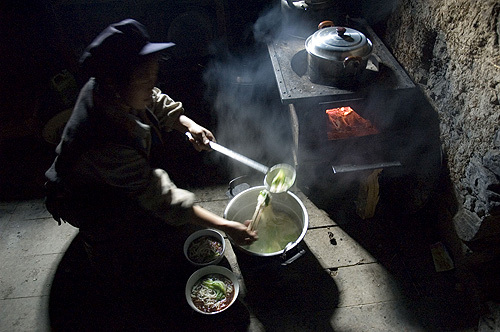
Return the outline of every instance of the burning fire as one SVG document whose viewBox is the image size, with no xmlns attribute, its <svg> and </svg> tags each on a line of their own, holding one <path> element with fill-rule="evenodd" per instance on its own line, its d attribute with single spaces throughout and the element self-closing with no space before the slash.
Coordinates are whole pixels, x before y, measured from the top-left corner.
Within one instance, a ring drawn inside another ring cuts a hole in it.
<svg viewBox="0 0 500 332">
<path fill-rule="evenodd" d="M 363 118 L 350 107 L 346 106 L 332 109 L 327 109 L 326 113 L 328 116 L 327 129 L 328 139 L 331 140 L 342 139 L 352 137 L 357 137 L 376 134 L 379 132 L 370 121 Z"/>
<path fill-rule="evenodd" d="M 351 107 L 342 107 L 341 106 L 340 111 L 343 112 L 343 115 L 346 116 L 350 113 L 354 111 L 353 110 Z M 327 111 L 329 111 L 328 109 Z"/>
</svg>

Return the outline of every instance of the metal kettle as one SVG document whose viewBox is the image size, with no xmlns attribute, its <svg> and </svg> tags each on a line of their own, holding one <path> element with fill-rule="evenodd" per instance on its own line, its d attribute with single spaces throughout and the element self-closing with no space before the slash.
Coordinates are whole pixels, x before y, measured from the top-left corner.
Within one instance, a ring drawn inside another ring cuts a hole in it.
<svg viewBox="0 0 500 332">
<path fill-rule="evenodd" d="M 316 30 L 317 23 L 327 19 L 337 21 L 339 20 L 339 12 L 337 8 L 335 0 L 280 0 L 281 4 L 281 12 L 284 17 L 285 25 L 292 30 L 296 30 L 293 32 L 299 37 L 306 38 Z"/>
<path fill-rule="evenodd" d="M 335 0 L 281 0 L 282 8 L 294 10 L 305 11 L 312 11 L 323 10 L 334 7 Z"/>
</svg>

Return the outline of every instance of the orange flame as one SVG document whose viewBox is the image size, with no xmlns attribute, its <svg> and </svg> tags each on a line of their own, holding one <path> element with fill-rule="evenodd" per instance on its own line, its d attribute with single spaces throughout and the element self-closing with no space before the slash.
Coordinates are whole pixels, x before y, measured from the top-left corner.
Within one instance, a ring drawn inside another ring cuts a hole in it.
<svg viewBox="0 0 500 332">
<path fill-rule="evenodd" d="M 332 109 L 327 109 L 326 113 L 328 116 L 328 139 L 332 140 L 336 139 L 352 137 L 369 135 L 378 133 L 378 130 L 367 120 L 363 118 L 350 107 L 346 106 Z"/>
</svg>

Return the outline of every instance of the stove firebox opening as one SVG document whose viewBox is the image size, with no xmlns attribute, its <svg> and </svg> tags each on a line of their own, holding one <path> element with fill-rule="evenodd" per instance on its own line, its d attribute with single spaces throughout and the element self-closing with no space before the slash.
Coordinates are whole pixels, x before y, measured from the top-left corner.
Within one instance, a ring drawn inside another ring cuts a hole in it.
<svg viewBox="0 0 500 332">
<path fill-rule="evenodd" d="M 328 140 L 333 140 L 378 134 L 379 130 L 368 120 L 360 116 L 354 109 L 349 106 L 344 106 L 342 107 L 334 108 L 326 110 L 327 118 L 327 136 Z"/>
</svg>

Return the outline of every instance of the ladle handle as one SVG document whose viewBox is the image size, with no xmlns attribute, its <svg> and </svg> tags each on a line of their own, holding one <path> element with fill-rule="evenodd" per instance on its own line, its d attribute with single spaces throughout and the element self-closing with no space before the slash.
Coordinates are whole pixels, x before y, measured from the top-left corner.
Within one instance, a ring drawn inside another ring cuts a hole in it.
<svg viewBox="0 0 500 332">
<path fill-rule="evenodd" d="M 219 144 L 214 142 L 210 142 L 209 144 L 212 149 L 225 155 L 246 165 L 256 170 L 265 174 L 269 171 L 268 167 L 257 162 L 249 158 L 227 148 Z M 186 136 L 191 139 L 192 135 L 188 132 L 185 132 Z"/>
<path fill-rule="evenodd" d="M 256 170 L 265 174 L 267 174 L 267 173 L 269 169 L 268 167 L 257 162 L 236 152 L 233 151 L 219 144 L 214 142 L 210 142 L 210 147 L 214 150 L 219 152 L 248 166 Z"/>
</svg>

